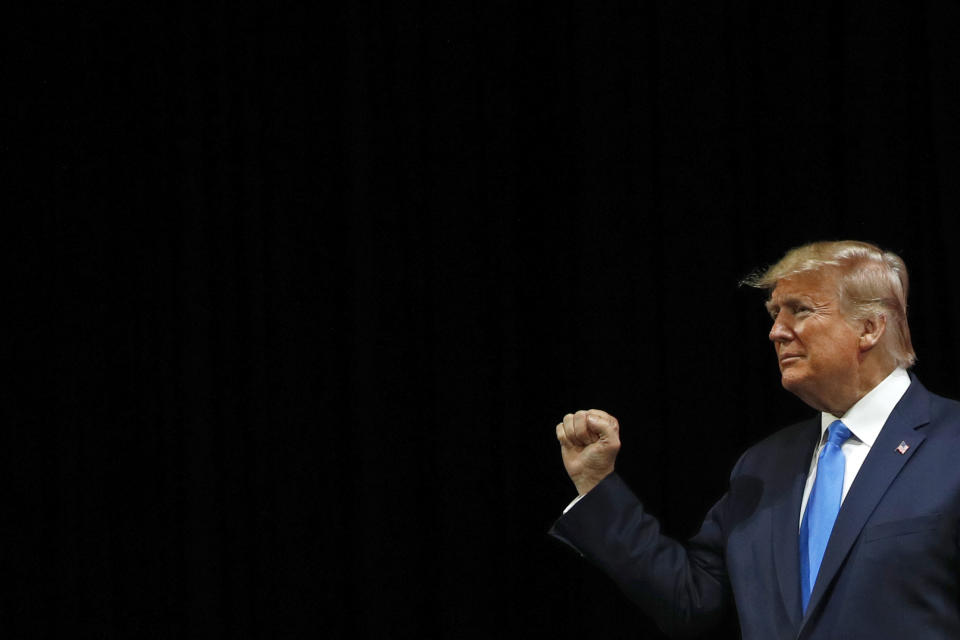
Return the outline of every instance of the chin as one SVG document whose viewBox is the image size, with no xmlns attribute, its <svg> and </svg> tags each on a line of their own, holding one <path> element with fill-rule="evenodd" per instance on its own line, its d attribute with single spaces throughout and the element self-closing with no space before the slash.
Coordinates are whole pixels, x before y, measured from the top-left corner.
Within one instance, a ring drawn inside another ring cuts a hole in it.
<svg viewBox="0 0 960 640">
<path fill-rule="evenodd" d="M 803 386 L 803 377 L 798 375 L 795 373 L 788 370 L 782 373 L 781 382 L 784 389 L 798 396 L 799 392 Z"/>
</svg>

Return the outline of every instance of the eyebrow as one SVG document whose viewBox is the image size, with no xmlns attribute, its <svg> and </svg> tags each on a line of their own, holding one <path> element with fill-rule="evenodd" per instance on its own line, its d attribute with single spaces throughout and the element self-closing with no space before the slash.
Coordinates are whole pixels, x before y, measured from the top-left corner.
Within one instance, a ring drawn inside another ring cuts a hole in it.
<svg viewBox="0 0 960 640">
<path fill-rule="evenodd" d="M 806 305 L 815 305 L 816 303 L 812 297 L 808 295 L 798 294 L 793 294 L 784 298 L 778 303 L 774 302 L 772 298 L 770 298 L 765 302 L 765 306 L 769 309 L 775 307 Z"/>
</svg>

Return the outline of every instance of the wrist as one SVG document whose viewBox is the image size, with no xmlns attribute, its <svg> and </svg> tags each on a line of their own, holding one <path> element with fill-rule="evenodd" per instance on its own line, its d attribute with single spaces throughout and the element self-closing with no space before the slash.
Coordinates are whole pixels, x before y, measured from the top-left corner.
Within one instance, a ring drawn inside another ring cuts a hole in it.
<svg viewBox="0 0 960 640">
<path fill-rule="evenodd" d="M 613 468 L 604 472 L 589 474 L 584 474 L 573 480 L 579 496 L 585 495 L 596 486 L 604 479 L 613 472 Z"/>
</svg>

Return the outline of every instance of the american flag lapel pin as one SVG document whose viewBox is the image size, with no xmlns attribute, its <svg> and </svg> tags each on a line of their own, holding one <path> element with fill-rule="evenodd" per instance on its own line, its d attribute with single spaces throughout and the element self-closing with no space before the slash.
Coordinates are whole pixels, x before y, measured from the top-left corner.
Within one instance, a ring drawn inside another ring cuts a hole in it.
<svg viewBox="0 0 960 640">
<path fill-rule="evenodd" d="M 896 451 L 900 454 L 903 455 L 909 449 L 909 445 L 904 441 L 900 441 L 902 442 L 896 447 Z"/>
</svg>

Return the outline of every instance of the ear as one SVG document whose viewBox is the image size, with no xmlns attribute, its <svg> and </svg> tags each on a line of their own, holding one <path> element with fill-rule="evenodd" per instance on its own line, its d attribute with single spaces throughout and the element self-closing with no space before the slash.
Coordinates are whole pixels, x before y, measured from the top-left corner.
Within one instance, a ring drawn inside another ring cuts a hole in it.
<svg viewBox="0 0 960 640">
<path fill-rule="evenodd" d="M 861 335 L 859 337 L 859 347 L 862 353 L 868 351 L 878 344 L 885 332 L 886 326 L 886 318 L 884 314 L 880 314 L 868 318 L 862 321 Z"/>
</svg>

